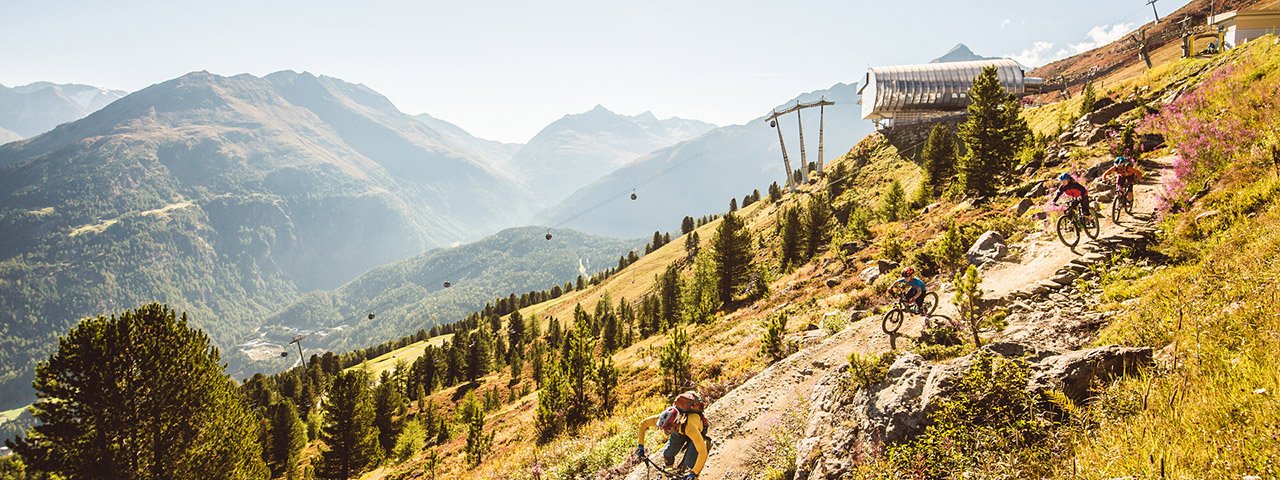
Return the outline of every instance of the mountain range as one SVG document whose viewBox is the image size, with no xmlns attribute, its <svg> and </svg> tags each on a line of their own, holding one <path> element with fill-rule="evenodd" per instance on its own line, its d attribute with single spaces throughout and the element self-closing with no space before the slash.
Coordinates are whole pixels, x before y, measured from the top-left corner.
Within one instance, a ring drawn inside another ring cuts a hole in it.
<svg viewBox="0 0 1280 480">
<path fill-rule="evenodd" d="M 626 238 L 643 236 L 656 230 L 667 231 L 676 229 L 685 215 L 698 216 L 726 211 L 731 198 L 740 198 L 756 189 L 763 190 L 776 180 L 782 186 L 786 180 L 777 133 L 766 121 L 767 114 L 746 124 L 719 127 L 697 138 L 651 152 L 577 190 L 562 201 L 538 213 L 534 223 L 566 227 L 594 234 Z M 826 89 L 806 93 L 781 104 L 778 109 L 823 98 L 837 103 L 825 109 L 825 153 L 828 159 L 843 154 L 874 128 L 860 117 L 856 84 L 841 83 Z M 804 109 L 802 117 L 806 131 L 805 144 L 809 162 L 817 162 L 820 112 L 816 108 Z M 779 119 L 793 168 L 800 166 L 799 137 L 795 114 L 789 114 Z M 637 200 L 626 200 L 633 190 Z M 584 206 L 598 206 L 588 211 Z"/>
<path fill-rule="evenodd" d="M 37 82 L 26 85 L 13 87 L 0 86 L 0 144 L 40 134 L 50 130 L 57 125 L 82 118 L 124 96 L 127 92 L 77 84 L 57 84 L 49 82 Z"/>
<path fill-rule="evenodd" d="M 524 180 L 547 206 L 559 202 L 579 188 L 650 152 L 699 136 L 713 129 L 714 125 L 703 122 L 678 118 L 659 119 L 649 111 L 635 116 L 620 115 L 598 105 L 591 110 L 580 114 L 567 115 L 547 126 L 536 135 L 511 158 L 508 169 L 516 176 Z"/>
<path fill-rule="evenodd" d="M 33 365 L 77 319 L 158 299 L 187 312 L 223 346 L 255 330 L 266 317 L 308 290 L 336 287 L 375 266 L 420 253 L 432 247 L 470 240 L 524 221 L 533 197 L 518 181 L 470 154 L 471 150 L 397 109 L 384 97 L 363 86 L 328 77 L 285 71 L 262 77 L 241 75 L 226 77 L 199 71 L 137 91 L 86 117 L 26 140 L 0 145 L 0 259 L 0 405 L 12 405 L 14 386 L 28 381 Z"/>
</svg>

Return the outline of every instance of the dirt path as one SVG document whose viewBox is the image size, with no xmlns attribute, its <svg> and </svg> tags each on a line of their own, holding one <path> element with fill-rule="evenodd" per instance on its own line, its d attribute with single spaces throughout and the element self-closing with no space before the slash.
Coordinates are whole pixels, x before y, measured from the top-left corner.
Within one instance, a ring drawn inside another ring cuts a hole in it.
<svg viewBox="0 0 1280 480">
<path fill-rule="evenodd" d="M 905 347 L 911 337 L 918 335 L 923 323 L 921 318 L 908 319 L 894 339 L 882 331 L 879 316 L 870 316 L 827 338 L 819 344 L 808 347 L 769 367 L 711 405 L 706 412 L 712 423 L 710 434 L 714 444 L 701 479 L 742 479 L 759 470 L 765 436 L 786 412 L 807 402 L 814 384 L 828 373 L 844 364 L 851 352 L 882 352 Z M 1155 191 L 1162 170 L 1169 167 L 1171 158 L 1160 158 L 1149 164 L 1146 179 L 1135 187 L 1134 217 L 1123 219 L 1121 226 L 1104 219 L 1098 241 L 1083 241 L 1073 250 L 1048 234 L 1034 236 L 1017 245 L 1023 253 L 1013 262 L 1000 262 L 983 271 L 984 298 L 1006 300 L 1032 290 L 1039 284 L 1061 276 L 1063 269 L 1078 258 L 1102 257 L 1107 245 L 1134 235 L 1134 228 L 1148 228 L 1153 219 Z M 956 312 L 950 301 L 950 292 L 942 292 L 938 314 L 951 316 Z M 626 478 L 630 480 L 646 479 L 644 466 L 637 466 Z M 659 478 L 655 473 L 648 478 Z"/>
</svg>

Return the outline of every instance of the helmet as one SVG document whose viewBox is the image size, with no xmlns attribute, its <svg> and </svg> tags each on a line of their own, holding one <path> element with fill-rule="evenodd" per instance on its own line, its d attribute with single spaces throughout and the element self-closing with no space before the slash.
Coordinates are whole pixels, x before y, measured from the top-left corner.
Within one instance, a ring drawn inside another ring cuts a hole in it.
<svg viewBox="0 0 1280 480">
<path fill-rule="evenodd" d="M 1119 166 L 1128 163 L 1128 161 L 1125 157 L 1121 156 L 1118 156 L 1114 161 L 1114 165 Z"/>
<path fill-rule="evenodd" d="M 901 273 L 903 277 L 909 277 L 914 276 L 915 272 L 914 268 L 910 267 L 908 267 L 903 269 Z"/>
<path fill-rule="evenodd" d="M 1072 179 L 1072 176 L 1068 173 L 1064 172 L 1057 177 L 1058 180 L 1063 181 L 1067 181 Z"/>
<path fill-rule="evenodd" d="M 657 426 L 667 433 L 671 433 L 675 431 L 679 412 L 676 407 L 672 406 L 661 412 L 658 418 Z"/>
</svg>

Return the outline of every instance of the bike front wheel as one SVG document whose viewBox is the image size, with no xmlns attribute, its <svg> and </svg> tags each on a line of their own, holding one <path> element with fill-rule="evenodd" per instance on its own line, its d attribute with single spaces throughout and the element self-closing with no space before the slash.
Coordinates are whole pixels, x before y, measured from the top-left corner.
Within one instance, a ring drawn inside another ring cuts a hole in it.
<svg viewBox="0 0 1280 480">
<path fill-rule="evenodd" d="M 935 292 L 927 292 L 923 301 L 923 308 L 922 315 L 927 318 L 932 317 L 938 306 L 939 301 L 938 296 Z"/>
<path fill-rule="evenodd" d="M 1074 247 L 1079 243 L 1080 237 L 1080 230 L 1076 223 L 1069 213 L 1060 217 L 1057 222 L 1057 233 L 1060 240 L 1063 244 L 1069 247 Z"/>
<path fill-rule="evenodd" d="M 902 310 L 898 308 L 894 308 L 885 314 L 882 320 L 882 329 L 886 332 L 884 333 L 892 334 L 896 333 L 903 323 L 904 315 Z"/>
</svg>

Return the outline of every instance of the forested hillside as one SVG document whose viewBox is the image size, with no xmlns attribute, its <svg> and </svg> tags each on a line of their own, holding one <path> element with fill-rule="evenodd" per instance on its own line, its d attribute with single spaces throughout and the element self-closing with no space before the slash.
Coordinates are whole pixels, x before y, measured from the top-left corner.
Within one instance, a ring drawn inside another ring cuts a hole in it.
<svg viewBox="0 0 1280 480">
<path fill-rule="evenodd" d="M 14 408 L 30 400 L 29 384 L 35 359 L 46 355 L 57 337 L 81 317 L 158 299 L 186 311 L 225 348 L 259 327 L 263 319 L 307 290 L 335 287 L 373 266 L 420 253 L 432 246 L 467 240 L 521 222 L 527 215 L 528 191 L 415 119 L 399 112 L 384 98 L 365 87 L 303 73 L 282 72 L 261 78 L 245 75 L 226 77 L 197 72 L 138 91 L 87 117 L 31 139 L 0 146 L 0 268 L 0 366 L 0 405 Z"/>
</svg>

